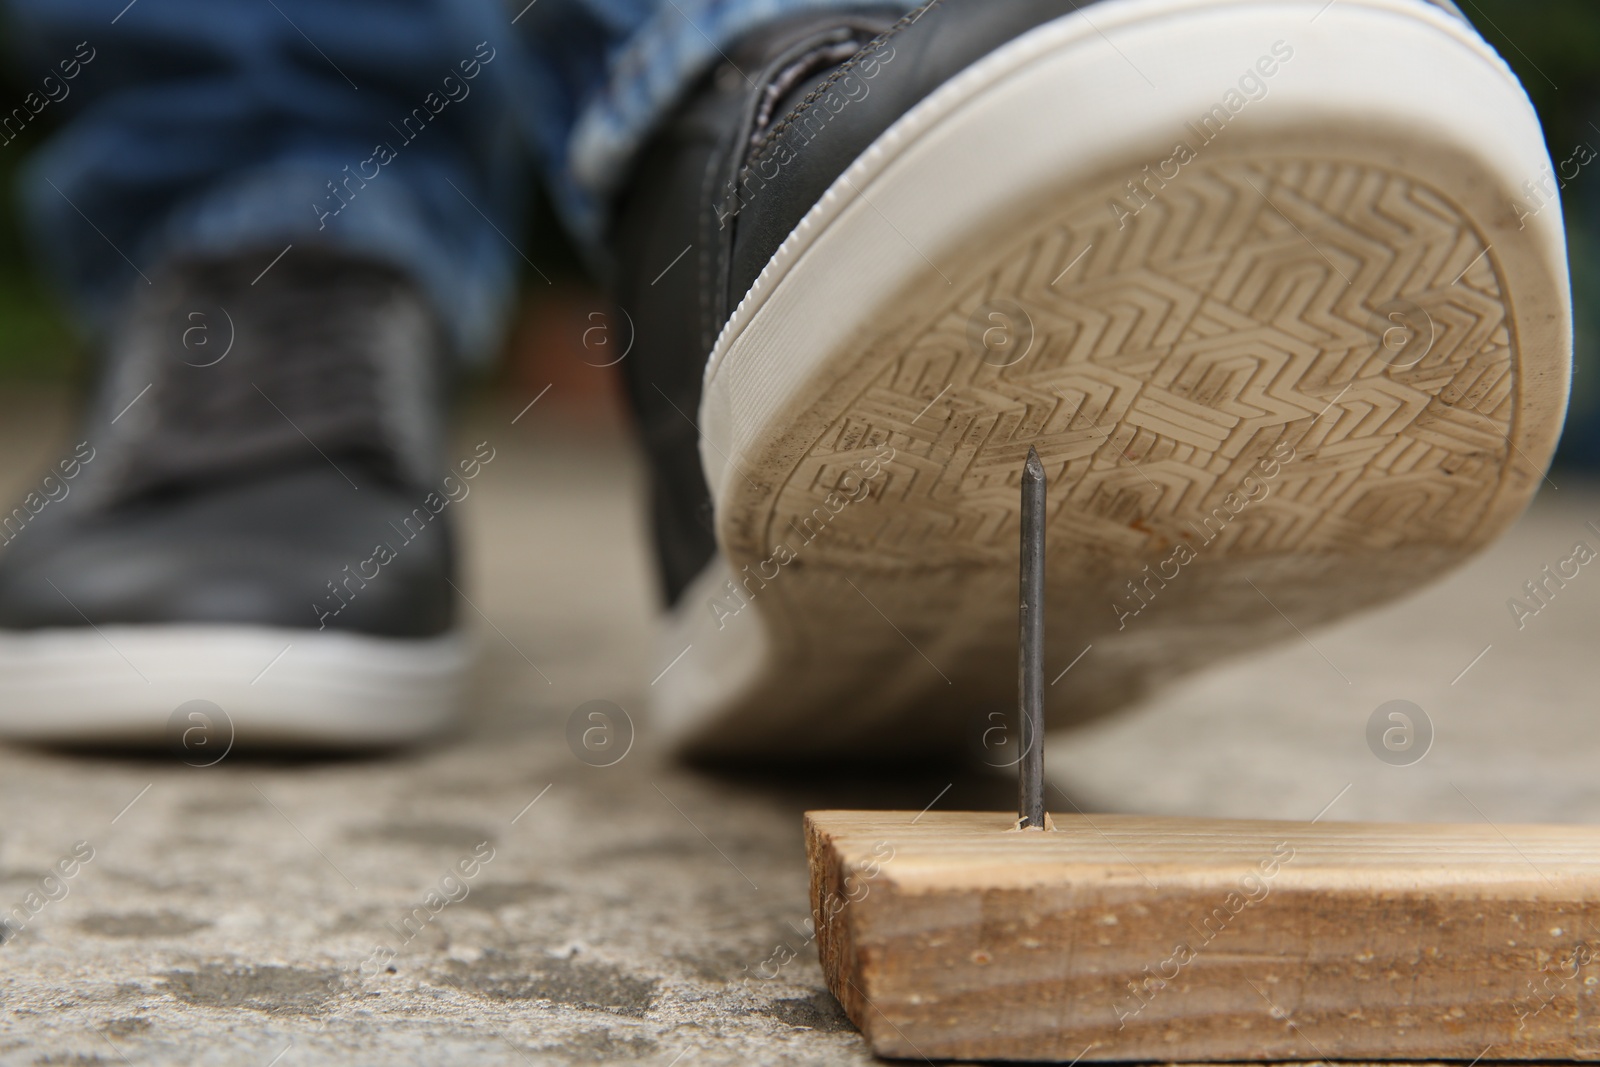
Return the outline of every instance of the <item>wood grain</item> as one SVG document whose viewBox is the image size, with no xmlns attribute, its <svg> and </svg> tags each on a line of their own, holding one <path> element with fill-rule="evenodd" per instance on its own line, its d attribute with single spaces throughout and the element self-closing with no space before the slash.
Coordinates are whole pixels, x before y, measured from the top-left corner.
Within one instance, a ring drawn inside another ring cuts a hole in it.
<svg viewBox="0 0 1600 1067">
<path fill-rule="evenodd" d="M 1597 1060 L 1600 1051 L 1600 827 L 1325 823 L 1054 815 L 1055 831 L 1013 831 L 1015 816 L 1005 814 L 818 811 L 805 816 L 820 959 L 830 987 L 878 1054 L 892 1057 L 1054 1060 L 1261 1061 L 1345 1059 Z"/>
</svg>

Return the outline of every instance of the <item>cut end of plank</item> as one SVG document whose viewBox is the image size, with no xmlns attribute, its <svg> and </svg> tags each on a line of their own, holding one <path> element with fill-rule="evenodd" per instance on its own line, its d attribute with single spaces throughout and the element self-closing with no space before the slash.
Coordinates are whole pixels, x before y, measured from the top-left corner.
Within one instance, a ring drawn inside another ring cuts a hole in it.
<svg viewBox="0 0 1600 1067">
<path fill-rule="evenodd" d="M 1018 833 L 1013 814 L 818 811 L 805 816 L 813 912 L 821 961 L 830 988 L 877 1053 L 889 1057 L 1060 1061 L 1567 1060 L 1600 1060 L 1600 827 L 1377 824 L 1055 815 L 1053 831 Z"/>
</svg>

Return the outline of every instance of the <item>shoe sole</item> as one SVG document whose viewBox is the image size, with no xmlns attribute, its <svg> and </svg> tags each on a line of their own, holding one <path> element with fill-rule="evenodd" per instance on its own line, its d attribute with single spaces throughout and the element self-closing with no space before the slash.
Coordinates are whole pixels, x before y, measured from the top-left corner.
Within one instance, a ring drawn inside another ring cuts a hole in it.
<svg viewBox="0 0 1600 1067">
<path fill-rule="evenodd" d="M 1220 0 L 1108 0 L 1029 32 L 962 73 L 906 115 L 855 162 L 791 235 L 727 324 L 709 362 L 700 425 L 722 556 L 687 595 L 668 628 L 666 656 L 693 649 L 655 685 L 658 725 L 684 749 L 700 755 L 915 752 L 970 740 L 1015 703 L 1018 476 L 1028 447 L 1037 446 L 1049 476 L 1047 655 L 1052 721 L 1082 720 L 1119 707 L 1157 682 L 1408 591 L 1453 567 L 1501 533 L 1532 498 L 1556 442 L 1568 389 L 1571 328 L 1559 207 L 1520 219 L 1521 183 L 1549 172 L 1536 115 L 1512 73 L 1463 22 L 1420 0 L 1249 3 Z"/>
<path fill-rule="evenodd" d="M 107 625 L 93 629 L 60 629 L 0 633 L 0 737 L 43 743 L 175 745 L 186 760 L 212 761 L 232 749 L 281 747 L 340 749 L 389 746 L 416 741 L 438 733 L 454 716 L 471 660 L 469 641 L 456 633 L 426 640 L 386 639 L 340 632 L 261 627 Z"/>
</svg>

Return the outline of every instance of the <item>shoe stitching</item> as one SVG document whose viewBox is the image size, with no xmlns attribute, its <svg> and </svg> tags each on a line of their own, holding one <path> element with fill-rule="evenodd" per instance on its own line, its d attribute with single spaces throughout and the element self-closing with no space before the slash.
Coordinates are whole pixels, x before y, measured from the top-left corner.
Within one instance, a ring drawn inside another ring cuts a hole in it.
<svg viewBox="0 0 1600 1067">
<path fill-rule="evenodd" d="M 869 55 L 916 22 L 928 11 L 939 5 L 944 0 L 929 0 L 925 4 L 904 16 L 893 25 L 873 38 L 855 52 L 853 56 L 839 65 L 832 74 L 798 102 L 781 120 L 768 131 L 762 144 L 742 165 L 739 172 L 740 179 L 752 167 L 765 160 L 788 129 L 836 84 L 859 67 Z"/>
</svg>

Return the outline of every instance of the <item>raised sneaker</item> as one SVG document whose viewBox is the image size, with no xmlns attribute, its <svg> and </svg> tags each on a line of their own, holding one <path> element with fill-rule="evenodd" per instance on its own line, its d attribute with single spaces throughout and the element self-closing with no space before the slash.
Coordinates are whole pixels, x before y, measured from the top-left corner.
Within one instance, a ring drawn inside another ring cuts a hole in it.
<svg viewBox="0 0 1600 1067">
<path fill-rule="evenodd" d="M 906 15 L 877 8 L 811 13 L 753 33 L 700 85 L 641 158 L 617 225 L 618 296 L 652 355 L 627 362 L 657 478 L 656 520 L 673 608 L 653 689 L 660 727 L 690 753 L 885 757 L 958 747 L 1016 699 L 1018 480 L 1028 448 L 1037 448 L 1049 477 L 1048 694 L 1052 722 L 1083 720 L 1120 707 L 1165 679 L 1401 595 L 1457 566 L 1505 530 L 1537 490 L 1561 426 L 1571 367 L 1570 299 L 1560 212 L 1522 209 L 1524 183 L 1550 169 L 1535 111 L 1511 70 L 1451 6 L 1418 0 L 942 0 Z"/>
</svg>

